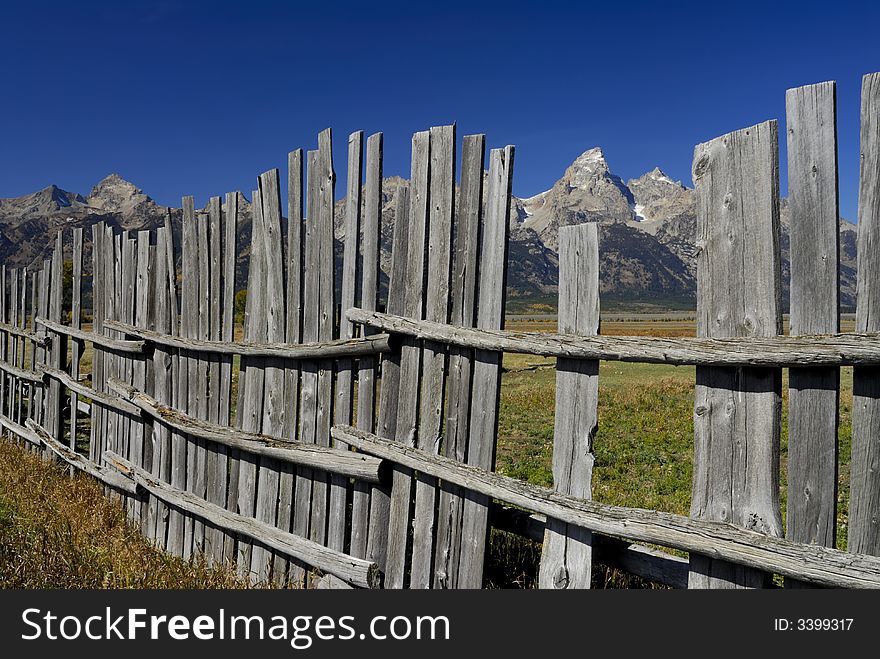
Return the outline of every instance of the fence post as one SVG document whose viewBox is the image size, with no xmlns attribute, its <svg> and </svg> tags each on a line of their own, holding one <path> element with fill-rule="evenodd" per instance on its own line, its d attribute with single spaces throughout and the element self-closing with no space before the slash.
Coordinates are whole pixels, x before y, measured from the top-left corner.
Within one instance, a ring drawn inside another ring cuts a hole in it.
<svg viewBox="0 0 880 659">
<path fill-rule="evenodd" d="M 790 306 L 790 335 L 839 333 L 839 213 L 838 204 L 835 83 L 827 82 L 789 90 L 786 94 L 790 220 L 791 301 Z M 796 368 L 789 371 L 788 491 L 786 537 L 791 540 L 835 547 L 837 487 L 839 367 L 824 368 Z M 796 586 L 799 582 L 786 580 L 786 586 Z"/>
<path fill-rule="evenodd" d="M 877 439 L 880 428 L 880 366 L 858 366 L 854 368 L 853 391 L 853 415 L 851 473 L 851 497 L 848 522 L 849 526 L 848 551 L 880 556 L 880 468 L 880 443 Z M 880 298 L 880 207 L 880 73 L 872 73 L 863 77 L 861 108 L 861 156 L 858 227 L 858 258 L 856 332 L 880 332 L 880 321 L 876 307 Z"/>
<path fill-rule="evenodd" d="M 733 132 L 696 147 L 693 171 L 697 202 L 697 335 L 703 337 L 772 336 L 781 333 L 779 232 L 778 141 L 776 121 Z M 783 532 L 779 507 L 779 447 L 781 416 L 781 369 L 734 367 L 696 367 L 694 432 L 695 436 L 692 517 L 729 523 L 776 536 Z M 689 585 L 693 588 L 761 587 L 767 583 L 768 574 L 697 555 L 691 555 Z"/>
<path fill-rule="evenodd" d="M 591 500 L 591 482 L 594 459 L 592 446 L 598 423 L 598 361 L 576 360 L 558 358 L 556 369 L 556 402 L 553 449 L 553 478 L 556 491 Z M 558 333 L 586 336 L 597 335 L 599 328 L 598 226 L 595 222 L 559 228 L 559 278 Z M 539 587 L 544 588 L 589 588 L 591 584 L 592 534 L 587 530 L 550 518 L 545 533 L 539 575 Z"/>
</svg>

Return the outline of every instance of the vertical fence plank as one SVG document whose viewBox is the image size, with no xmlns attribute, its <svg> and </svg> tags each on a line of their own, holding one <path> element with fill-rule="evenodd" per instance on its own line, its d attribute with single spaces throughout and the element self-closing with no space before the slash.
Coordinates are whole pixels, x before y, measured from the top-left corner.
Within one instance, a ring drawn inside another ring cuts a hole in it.
<svg viewBox="0 0 880 659">
<path fill-rule="evenodd" d="M 402 184 L 398 189 L 395 201 L 395 223 L 393 233 L 393 248 L 387 307 L 387 313 L 401 315 L 406 311 L 407 270 L 409 243 L 409 218 L 410 198 L 408 184 Z M 397 413 L 400 390 L 401 353 L 396 351 L 382 356 L 378 414 L 376 424 L 378 435 L 390 439 L 396 436 Z M 374 487 L 371 492 L 367 547 L 367 558 L 377 563 L 384 573 L 386 567 L 391 500 L 389 491 L 383 487 Z"/>
<path fill-rule="evenodd" d="M 591 500 L 591 483 L 594 458 L 592 446 L 598 423 L 598 361 L 559 359 L 557 361 L 555 418 L 553 448 L 553 478 L 555 491 Z M 597 223 L 560 227 L 558 324 L 560 333 L 584 336 L 597 335 L 599 327 L 599 268 Z M 550 518 L 544 537 L 539 574 L 539 587 L 544 588 L 589 588 L 591 584 L 592 548 L 592 534 L 586 530 Z"/>
<path fill-rule="evenodd" d="M 159 227 L 156 232 L 156 248 L 155 267 L 152 272 L 153 315 L 152 330 L 166 334 L 171 334 L 169 307 L 168 265 L 169 261 L 166 251 L 170 243 L 166 235 L 167 227 Z M 172 358 L 168 348 L 157 344 L 147 367 L 153 369 L 153 397 L 161 403 L 168 404 L 172 402 L 171 394 Z M 153 445 L 151 474 L 161 481 L 171 483 L 171 454 L 170 435 L 168 427 L 162 423 L 153 423 L 152 428 L 152 441 Z M 153 527 L 152 538 L 159 548 L 165 548 L 169 510 L 165 503 L 152 495 L 148 502 L 148 512 L 147 517 Z"/>
<path fill-rule="evenodd" d="M 508 230 L 514 157 L 514 146 L 507 146 L 503 149 L 492 149 L 490 156 L 486 211 L 482 229 L 477 318 L 477 326 L 482 329 L 502 329 L 504 322 L 508 244 Z M 486 469 L 494 469 L 498 419 L 498 403 L 500 395 L 501 354 L 475 350 L 473 370 L 473 400 L 480 401 L 480 405 L 471 407 L 470 426 L 471 437 L 468 448 L 467 463 Z M 463 511 L 462 540 L 458 581 L 458 588 L 480 588 L 488 533 L 488 498 L 474 494 L 466 500 Z"/>
<path fill-rule="evenodd" d="M 364 221 L 362 244 L 362 256 L 360 304 L 363 309 L 376 310 L 378 302 L 379 251 L 381 229 L 383 158 L 383 133 L 376 133 L 367 139 Z M 375 432 L 375 388 L 377 359 L 371 355 L 359 359 L 357 390 L 357 427 L 368 432 Z M 361 558 L 366 557 L 369 524 L 370 488 L 365 482 L 355 481 L 353 487 L 351 521 L 350 552 L 353 556 Z"/>
<path fill-rule="evenodd" d="M 259 190 L 253 190 L 251 252 L 246 305 L 245 341 L 260 342 L 265 340 L 266 326 L 265 266 L 261 196 Z M 247 431 L 258 432 L 261 428 L 265 358 L 242 359 L 244 390 L 240 412 L 241 428 Z M 255 515 L 258 461 L 257 456 L 242 453 L 239 460 L 238 509 L 240 514 L 250 517 Z M 240 537 L 238 545 L 238 575 L 251 577 L 252 554 L 254 546 L 252 541 Z"/>
<path fill-rule="evenodd" d="M 82 284 L 83 252 L 83 230 L 80 226 L 73 229 L 72 266 L 71 317 L 70 323 L 73 328 L 80 329 L 82 317 Z M 79 380 L 80 362 L 84 345 L 80 339 L 71 339 L 71 351 L 70 374 L 74 380 Z M 70 438 L 69 445 L 72 450 L 76 450 L 78 399 L 77 393 L 70 391 Z"/>
<path fill-rule="evenodd" d="M 149 329 L 150 301 L 150 256 L 150 231 L 143 230 L 136 233 L 136 243 L 132 242 L 136 249 L 136 259 L 130 267 L 133 271 L 133 289 L 134 315 L 127 321 L 141 328 Z M 138 466 L 149 469 L 152 465 L 151 422 L 147 422 L 143 419 L 132 418 L 130 424 L 130 460 Z M 147 365 L 145 356 L 139 355 L 129 360 L 131 367 L 131 381 L 134 387 L 142 391 L 148 391 Z M 150 531 L 146 515 L 148 507 L 141 501 L 131 498 L 130 503 L 133 523 L 140 524 L 147 537 L 151 537 L 154 531 Z"/>
<path fill-rule="evenodd" d="M 412 144 L 412 172 L 410 186 L 410 202 L 406 275 L 404 316 L 416 319 L 424 319 L 424 284 L 425 247 L 427 237 L 430 151 L 430 132 L 423 131 L 414 134 Z M 412 469 L 395 465 L 393 472 L 384 585 L 388 588 L 403 588 L 406 574 L 406 564 L 412 491 Z M 402 342 L 400 362 L 400 385 L 395 432 L 395 440 L 408 446 L 415 446 L 418 420 L 419 377 L 421 369 L 421 350 L 419 341 L 408 339 Z"/>
<path fill-rule="evenodd" d="M 698 267 L 697 334 L 704 337 L 771 336 L 781 333 L 779 232 L 778 139 L 775 120 L 729 134 L 695 147 L 694 179 L 698 205 Z M 779 452 L 781 389 L 781 369 L 729 367 L 697 367 L 695 401 L 695 440 L 692 517 L 726 522 L 776 536 L 782 533 L 779 505 Z M 689 583 L 692 588 L 759 587 L 767 583 L 768 574 L 692 554 Z"/>
<path fill-rule="evenodd" d="M 303 304 L 302 319 L 302 342 L 313 342 L 318 340 L 319 292 L 319 260 L 317 233 L 319 172 L 317 151 L 309 151 L 307 155 L 307 214 L 305 222 L 302 300 Z M 299 429 L 300 440 L 306 443 L 316 443 L 317 374 L 318 370 L 316 362 L 308 361 L 301 364 Z M 295 497 L 293 515 L 293 533 L 309 538 L 312 501 L 312 469 L 297 467 L 296 473 Z M 305 573 L 297 566 L 291 565 L 290 577 L 293 584 L 299 584 Z"/>
<path fill-rule="evenodd" d="M 223 227 L 222 254 L 222 325 L 220 338 L 225 341 L 234 341 L 235 327 L 235 277 L 237 250 L 236 238 L 238 225 L 240 192 L 227 193 L 225 207 L 222 216 Z M 220 424 L 232 426 L 232 383 L 233 356 L 225 356 L 221 358 L 220 373 Z M 239 451 L 230 449 L 227 453 L 228 470 L 225 507 L 235 513 L 236 508 L 239 468 Z M 227 562 L 234 560 L 236 539 L 234 534 L 225 534 L 221 560 Z"/>
<path fill-rule="evenodd" d="M 290 343 L 299 343 L 302 335 L 302 292 L 301 287 L 303 263 L 302 227 L 303 219 L 303 151 L 298 149 L 288 153 L 288 219 L 286 275 L 286 301 L 285 342 Z M 299 418 L 299 391 L 300 362 L 287 363 L 284 373 L 284 394 L 283 399 L 285 407 L 283 437 L 292 440 L 298 440 Z M 289 532 L 292 528 L 296 478 L 296 470 L 291 464 L 280 465 L 278 527 Z M 289 577 L 289 558 L 277 557 L 273 580 L 279 584 L 287 582 Z M 296 581 L 302 578 L 302 571 L 295 567 L 293 571 Z"/>
<path fill-rule="evenodd" d="M 880 367 L 856 366 L 854 370 L 853 393 L 853 422 L 851 472 L 851 496 L 849 512 L 848 551 L 880 556 L 880 440 Z M 858 256 L 856 332 L 880 332 L 880 322 L 876 308 L 880 299 L 880 188 L 880 72 L 864 76 L 862 84 L 861 111 L 860 175 L 858 233 Z"/>
<path fill-rule="evenodd" d="M 92 329 L 97 334 L 103 334 L 104 304 L 104 261 L 103 257 L 105 229 L 104 223 L 97 223 L 92 226 Z M 89 458 L 96 463 L 100 461 L 103 450 L 103 439 L 104 409 L 99 405 L 92 404 L 90 411 L 90 433 Z M 91 385 L 95 390 L 102 391 L 104 382 L 104 354 L 98 345 L 93 345 Z"/>
<path fill-rule="evenodd" d="M 790 335 L 830 334 L 839 332 L 839 211 L 838 204 L 835 83 L 829 82 L 788 90 L 786 95 L 790 224 L 791 299 L 790 306 Z M 786 535 L 789 540 L 834 547 L 836 539 L 839 376 L 839 367 L 789 369 L 789 398 L 788 485 Z M 785 585 L 795 585 L 788 578 Z"/>
<path fill-rule="evenodd" d="M 446 324 L 449 318 L 449 305 L 455 183 L 455 125 L 430 128 L 430 165 L 427 276 L 425 295 L 425 319 Z M 425 341 L 424 345 L 418 422 L 417 445 L 422 450 L 439 454 L 444 414 L 447 349 L 443 344 Z M 432 583 L 433 555 L 437 480 L 420 474 L 416 486 L 413 526 L 412 556 L 410 588 L 430 588 Z"/>
<path fill-rule="evenodd" d="M 286 315 L 284 290 L 279 171 L 274 169 L 259 176 L 260 207 L 262 212 L 262 255 L 264 267 L 262 284 L 265 289 L 265 340 L 276 343 L 284 341 Z M 284 424 L 284 379 L 283 362 L 267 358 L 265 362 L 263 404 L 261 431 L 277 438 L 282 435 Z M 257 519 L 276 526 L 279 492 L 279 469 L 276 461 L 262 457 L 260 461 L 258 491 L 255 514 Z M 255 545 L 252 554 L 251 570 L 260 582 L 268 581 L 271 575 L 272 553 L 263 547 Z"/>
<path fill-rule="evenodd" d="M 335 325 L 336 299 L 335 287 L 334 216 L 335 192 L 335 176 L 332 159 L 332 136 L 329 128 L 318 134 L 318 215 L 316 224 L 319 259 L 319 307 L 318 340 L 329 341 L 336 337 Z M 333 391 L 333 362 L 329 360 L 320 360 L 317 365 L 316 443 L 323 446 L 330 446 L 330 430 L 332 423 Z M 312 516 L 310 527 L 310 539 L 321 544 L 325 544 L 328 522 L 329 477 L 326 472 L 315 472 L 313 485 Z"/>
<path fill-rule="evenodd" d="M 62 312 L 63 292 L 62 288 L 63 274 L 63 235 L 60 230 L 56 236 L 54 250 L 51 261 L 51 277 L 48 316 L 50 320 L 60 324 L 62 318 Z M 63 440 L 63 420 L 62 416 L 63 406 L 61 383 L 57 379 L 51 378 L 49 385 L 47 404 L 47 428 L 52 437 L 59 441 Z M 66 350 L 67 336 L 56 332 L 52 338 L 49 363 L 53 368 L 61 370 L 64 366 L 66 359 Z"/>
<path fill-rule="evenodd" d="M 345 310 L 354 306 L 358 273 L 358 248 L 361 230 L 363 143 L 363 131 L 357 131 L 348 137 L 348 164 L 345 209 L 345 234 L 343 252 L 339 338 L 353 339 L 355 333 L 354 325 L 345 316 Z M 328 523 L 327 546 L 340 551 L 344 550 L 347 506 L 347 478 L 333 474 L 331 478 L 330 501 Z M 348 425 L 352 423 L 354 387 L 353 375 L 354 361 L 350 359 L 338 360 L 334 417 L 334 423 Z M 345 448 L 338 442 L 333 443 L 338 448 Z"/>
<path fill-rule="evenodd" d="M 208 213 L 208 288 L 207 338 L 215 341 L 222 339 L 221 316 L 223 306 L 221 286 L 222 260 L 222 210 L 220 197 L 213 197 L 209 200 Z M 228 449 L 220 444 L 209 444 L 207 457 L 206 494 L 208 502 L 225 507 L 227 499 Z M 221 358 L 211 353 L 208 357 L 208 382 L 209 400 L 207 421 L 223 425 L 228 424 L 228 382 L 221 380 Z M 223 561 L 225 543 L 227 534 L 217 527 L 210 527 L 206 529 L 205 546 L 206 557 L 214 565 Z"/>
<path fill-rule="evenodd" d="M 27 291 L 29 278 L 27 268 L 22 268 L 19 273 L 20 286 L 19 289 L 19 298 L 16 303 L 18 307 L 18 327 L 23 330 L 26 326 L 27 310 Z M 23 424 L 25 419 L 24 400 L 24 383 L 19 382 L 17 393 L 16 415 L 15 419 L 18 423 Z M 23 336 L 20 343 L 17 366 L 24 370 L 27 363 L 28 342 Z M 28 391 L 32 388 L 33 384 L 28 384 Z"/>
<path fill-rule="evenodd" d="M 485 135 L 469 135 L 463 139 L 462 156 L 461 189 L 455 225 L 453 272 L 451 283 L 451 324 L 472 328 L 475 322 L 479 237 L 482 212 Z M 450 346 L 448 396 L 445 423 L 444 455 L 461 462 L 466 461 L 471 401 L 471 381 L 473 350 Z M 455 486 L 443 483 L 439 499 L 435 553 L 434 588 L 456 588 L 460 553 L 462 513 L 465 491 Z"/>
</svg>

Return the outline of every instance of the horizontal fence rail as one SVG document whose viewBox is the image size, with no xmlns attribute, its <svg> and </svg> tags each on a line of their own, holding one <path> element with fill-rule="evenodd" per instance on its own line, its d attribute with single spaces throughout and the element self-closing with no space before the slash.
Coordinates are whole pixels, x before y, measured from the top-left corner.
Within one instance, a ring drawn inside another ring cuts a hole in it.
<svg viewBox="0 0 880 659">
<path fill-rule="evenodd" d="M 880 333 L 842 333 L 830 335 L 802 336 L 743 337 L 725 339 L 686 337 L 675 338 L 630 336 L 579 336 L 549 333 L 478 329 L 414 319 L 373 311 L 351 308 L 346 315 L 351 321 L 388 332 L 465 348 L 575 359 L 692 365 L 786 367 L 880 365 Z"/>
</svg>

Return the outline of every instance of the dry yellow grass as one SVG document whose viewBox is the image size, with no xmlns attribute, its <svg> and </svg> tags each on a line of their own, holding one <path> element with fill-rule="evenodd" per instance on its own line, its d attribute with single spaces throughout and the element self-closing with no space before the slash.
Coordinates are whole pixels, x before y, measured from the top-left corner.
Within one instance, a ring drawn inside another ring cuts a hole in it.
<svg viewBox="0 0 880 659">
<path fill-rule="evenodd" d="M 0 588 L 244 588 L 248 586 L 230 570 L 210 568 L 201 561 L 187 562 L 170 556 L 156 549 L 142 538 L 138 530 L 127 524 L 121 507 L 105 498 L 99 485 L 91 477 L 78 475 L 71 478 L 63 467 L 43 460 L 39 454 L 30 452 L 11 440 L 2 437 L 0 441 Z"/>
</svg>

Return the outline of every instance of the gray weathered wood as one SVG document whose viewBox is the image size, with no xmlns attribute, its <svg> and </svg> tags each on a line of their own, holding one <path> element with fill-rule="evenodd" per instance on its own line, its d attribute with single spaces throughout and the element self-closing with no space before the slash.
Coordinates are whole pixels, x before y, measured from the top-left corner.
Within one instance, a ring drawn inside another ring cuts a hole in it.
<svg viewBox="0 0 880 659">
<path fill-rule="evenodd" d="M 303 224 L 302 311 L 301 341 L 318 341 L 318 324 L 319 262 L 317 232 L 319 172 L 317 151 L 309 151 L 307 177 L 307 215 Z M 316 439 L 316 425 L 317 367 L 315 362 L 302 362 L 301 367 L 299 425 L 299 437 L 302 442 L 315 444 Z M 310 469 L 298 468 L 296 472 L 294 502 L 292 516 L 292 528 L 295 535 L 309 538 L 312 495 L 312 475 Z M 290 581 L 295 585 L 301 585 L 305 572 L 301 566 L 291 565 L 289 571 Z"/>
<path fill-rule="evenodd" d="M 848 549 L 852 552 L 880 555 L 880 432 L 880 368 L 857 367 L 854 371 L 853 382 L 851 493 L 848 521 Z M 872 73 L 863 77 L 861 104 L 860 179 L 858 221 L 858 257 L 856 331 L 880 331 L 880 322 L 877 307 L 880 296 L 880 189 L 880 73 Z"/>
<path fill-rule="evenodd" d="M 153 480 L 149 473 L 110 451 L 105 457 L 110 464 L 127 474 L 135 483 L 154 495 L 177 507 L 227 530 L 239 534 L 276 551 L 287 553 L 291 556 L 305 561 L 354 585 L 365 588 L 376 588 L 380 585 L 381 575 L 375 563 L 349 556 L 292 534 L 280 530 L 270 525 L 245 516 L 233 513 L 183 490 L 178 490 L 166 484 Z"/>
<path fill-rule="evenodd" d="M 514 157 L 514 146 L 509 146 L 491 151 L 485 216 L 482 230 L 477 317 L 477 327 L 487 329 L 503 329 L 506 294 L 506 280 L 508 245 L 508 230 Z M 472 397 L 480 403 L 471 407 L 470 436 L 467 455 L 468 464 L 487 469 L 494 468 L 501 377 L 501 354 L 476 350 L 474 355 Z M 458 582 L 458 588 L 478 588 L 482 586 L 482 577 L 488 531 L 488 501 L 480 496 L 465 501 L 462 516 L 462 538 Z"/>
<path fill-rule="evenodd" d="M 428 130 L 414 134 L 412 141 L 412 170 L 410 182 L 410 198 L 407 258 L 404 288 L 404 315 L 417 319 L 424 319 L 424 279 L 426 242 L 428 237 L 430 136 Z M 384 567 L 386 588 L 404 588 L 407 569 L 407 548 L 409 541 L 412 488 L 412 471 L 397 465 L 394 469 L 389 516 L 386 561 Z M 400 360 L 400 383 L 395 425 L 395 440 L 407 446 L 415 446 L 418 421 L 418 400 L 422 350 L 416 341 L 407 339 L 403 342 Z"/>
<path fill-rule="evenodd" d="M 428 249 L 425 298 L 425 319 L 443 323 L 448 322 L 449 310 L 455 181 L 455 125 L 430 128 L 430 156 L 429 211 L 427 245 Z M 439 453 L 444 413 L 447 350 L 444 344 L 425 342 L 423 348 L 417 439 L 419 448 Z M 429 588 L 432 584 L 437 481 L 420 475 L 416 482 L 410 579 L 410 588 Z"/>
<path fill-rule="evenodd" d="M 123 353 L 140 354 L 144 352 L 145 341 L 139 340 L 128 340 L 111 338 L 100 334 L 64 325 L 59 322 L 44 317 L 36 316 L 36 323 L 62 336 L 68 336 L 83 341 L 87 341 L 111 351 Z M 109 329 L 115 329 L 120 325 L 131 325 L 111 320 L 103 325 Z"/>
<path fill-rule="evenodd" d="M 81 329 L 82 307 L 82 279 L 83 257 L 83 230 L 80 226 L 73 229 L 72 266 L 71 319 L 71 326 L 76 329 Z M 78 395 L 74 392 L 70 393 L 70 430 L 69 445 L 72 450 L 76 450 Z M 70 375 L 75 380 L 79 379 L 80 361 L 84 346 L 81 340 L 73 339 L 71 343 Z"/>
<path fill-rule="evenodd" d="M 103 288 L 104 284 L 103 269 L 104 261 L 103 257 L 105 228 L 103 223 L 92 224 L 92 297 L 93 332 L 98 335 L 102 334 L 104 311 L 104 297 Z M 103 450 L 103 410 L 98 406 L 92 406 L 91 410 L 89 444 L 89 459 L 96 463 L 100 461 Z M 92 360 L 92 387 L 99 391 L 103 385 L 104 377 L 103 351 L 99 349 L 94 349 Z M 35 306 L 32 306 L 32 323 L 35 323 Z"/>
<path fill-rule="evenodd" d="M 265 265 L 264 253 L 262 200 L 259 190 L 254 190 L 252 197 L 252 228 L 250 261 L 248 281 L 244 335 L 246 341 L 265 341 L 266 327 Z M 261 428 L 264 387 L 264 358 L 241 360 L 240 386 L 243 390 L 240 407 L 237 411 L 241 430 L 258 433 Z M 239 456 L 238 491 L 237 512 L 247 517 L 254 517 L 256 504 L 258 459 L 254 456 L 243 454 Z M 241 537 L 238 544 L 237 565 L 239 575 L 253 579 L 250 568 L 254 544 Z"/>
<path fill-rule="evenodd" d="M 235 275 L 237 248 L 236 238 L 238 225 L 240 192 L 227 193 L 225 207 L 222 214 L 223 231 L 222 250 L 222 304 L 220 339 L 227 342 L 232 341 L 234 337 Z M 221 424 L 232 425 L 232 379 L 233 357 L 221 357 L 219 392 L 219 418 Z M 233 450 L 227 454 L 228 474 L 226 488 L 226 508 L 232 510 L 237 497 L 239 463 L 237 451 Z M 225 534 L 221 559 L 225 562 L 234 560 L 236 537 L 232 534 Z"/>
<path fill-rule="evenodd" d="M 701 248 L 697 258 L 697 335 L 710 337 L 771 336 L 781 333 L 779 227 L 778 142 L 776 122 L 772 121 L 729 134 L 695 147 L 694 178 L 697 201 L 697 244 Z M 697 519 L 723 521 L 775 536 L 783 534 L 779 502 L 779 454 L 781 398 L 781 370 L 775 369 L 697 367 L 694 422 L 695 442 L 691 516 Z M 768 583 L 768 575 L 717 560 L 691 556 L 690 587 L 696 588 L 758 587 Z"/>
<path fill-rule="evenodd" d="M 406 292 L 406 266 L 408 259 L 409 237 L 409 187 L 405 184 L 398 188 L 395 204 L 395 222 L 393 236 L 393 248 L 387 308 L 392 313 L 402 314 L 406 312 L 405 298 Z M 380 385 L 379 402 L 376 425 L 378 435 L 389 437 L 395 437 L 400 383 L 400 352 L 384 355 L 381 365 L 382 376 Z M 367 558 L 376 561 L 384 571 L 386 563 L 390 506 L 390 494 L 386 489 L 374 488 L 371 493 L 367 549 Z"/>
<path fill-rule="evenodd" d="M 340 339 L 323 342 L 294 343 L 278 342 L 274 343 L 224 340 L 211 340 L 191 339 L 143 329 L 130 324 L 108 320 L 105 326 L 133 336 L 140 337 L 144 341 L 128 341 L 124 343 L 149 343 L 182 349 L 194 353 L 210 353 L 226 355 L 238 355 L 250 357 L 268 357 L 287 360 L 340 359 L 365 355 L 374 355 L 392 351 L 388 334 L 379 334 L 349 339 Z"/>
<path fill-rule="evenodd" d="M 816 545 L 805 545 L 725 523 L 691 518 L 664 512 L 610 505 L 568 495 L 403 445 L 351 427 L 333 427 L 333 436 L 363 451 L 465 488 L 485 497 L 495 499 L 588 529 L 594 533 L 673 548 L 745 565 L 749 567 L 832 587 L 857 588 L 880 588 L 880 558 L 868 555 L 848 553 Z"/>
<path fill-rule="evenodd" d="M 105 484 L 133 496 L 141 496 L 142 493 L 136 484 L 112 470 L 93 462 L 85 457 L 78 454 L 50 435 L 48 431 L 32 419 L 26 419 L 26 426 L 44 446 L 72 466 L 96 478 Z"/>
<path fill-rule="evenodd" d="M 689 563 L 687 559 L 641 545 L 620 540 L 609 536 L 592 535 L 592 555 L 593 561 L 651 581 L 679 589 L 686 589 L 688 584 Z M 498 504 L 492 504 L 490 508 L 490 522 L 493 528 L 516 534 L 530 539 L 536 542 L 543 542 L 547 523 L 545 516 Z"/>
<path fill-rule="evenodd" d="M 197 301 L 193 308 L 195 317 L 191 319 L 190 336 L 204 340 L 210 339 L 210 267 L 211 253 L 209 239 L 209 221 L 203 212 L 196 217 L 197 285 L 195 289 Z M 189 411 L 203 420 L 210 418 L 210 360 L 207 355 L 199 354 L 189 360 L 190 371 L 189 378 Z M 214 457 L 209 447 L 200 439 L 195 442 L 190 442 L 190 446 L 195 445 L 195 472 L 193 480 L 193 493 L 202 498 L 207 498 L 207 476 L 213 469 Z M 193 554 L 203 555 L 207 554 L 206 538 L 207 530 L 202 519 L 196 518 L 194 522 L 193 539 Z"/>
<path fill-rule="evenodd" d="M 48 366 L 41 366 L 40 371 L 45 377 L 67 388 L 71 391 L 91 399 L 95 404 L 132 417 L 140 417 L 140 412 L 136 407 L 117 397 L 75 381 L 64 371 Z"/>
<path fill-rule="evenodd" d="M 60 324 L 62 317 L 63 291 L 63 232 L 59 231 L 56 236 L 54 250 L 52 258 L 50 292 L 48 313 L 50 319 L 56 323 Z M 63 409 L 62 390 L 60 384 L 53 380 L 49 385 L 46 410 L 47 414 L 47 428 L 53 438 L 59 441 L 63 440 Z M 62 368 L 66 362 L 67 338 L 57 334 L 53 339 L 50 351 L 49 364 L 55 368 Z"/>
<path fill-rule="evenodd" d="M 482 213 L 485 135 L 471 135 L 464 138 L 462 152 L 461 192 L 456 218 L 453 269 L 451 284 L 451 324 L 470 328 L 475 322 L 479 235 Z M 443 455 L 462 462 L 466 461 L 471 399 L 472 350 L 453 345 L 449 352 L 448 400 L 446 411 Z M 459 488 L 444 484 L 439 496 L 434 575 L 434 588 L 456 588 L 460 553 L 463 493 Z"/>
<path fill-rule="evenodd" d="M 286 301 L 285 340 L 288 344 L 300 343 L 302 326 L 302 261 L 303 177 L 302 150 L 298 149 L 288 153 L 288 212 L 285 294 Z M 299 424 L 299 384 L 300 364 L 285 364 L 283 396 L 284 407 L 283 426 L 283 437 L 296 441 Z M 296 470 L 280 462 L 279 497 L 277 519 L 277 527 L 288 532 L 292 527 L 296 477 Z M 273 571 L 273 579 L 276 584 L 287 584 L 290 564 L 285 556 L 276 556 Z"/>
<path fill-rule="evenodd" d="M 346 450 L 296 442 L 262 432 L 252 432 L 234 429 L 211 422 L 205 421 L 178 411 L 158 401 L 148 394 L 119 380 L 111 379 L 108 384 L 111 390 L 124 397 L 119 401 L 133 406 L 166 425 L 188 435 L 224 446 L 238 449 L 256 455 L 293 464 L 304 465 L 317 469 L 379 484 L 381 463 L 370 456 L 362 455 Z"/>
<path fill-rule="evenodd" d="M 838 205 L 835 83 L 828 82 L 788 90 L 786 96 L 788 155 L 788 182 L 790 213 L 790 260 L 791 266 L 790 335 L 831 334 L 839 332 L 839 210 Z M 836 538 L 839 376 L 838 367 L 815 369 L 792 369 L 789 374 L 787 539 L 834 547 Z"/>
<path fill-rule="evenodd" d="M 360 305 L 366 309 L 376 309 L 378 302 L 379 248 L 381 228 L 383 162 L 383 133 L 375 133 L 367 139 L 366 156 L 364 217 L 361 247 L 361 290 Z M 377 365 L 377 358 L 366 356 L 359 359 L 357 382 L 357 427 L 372 433 L 375 429 L 375 393 Z M 371 487 L 361 482 L 355 482 L 353 486 L 351 519 L 350 554 L 365 558 L 367 551 Z M 361 336 L 366 337 L 371 330 L 362 327 Z"/>
<path fill-rule="evenodd" d="M 318 135 L 318 148 L 319 186 L 317 191 L 318 215 L 316 224 L 319 256 L 319 297 L 318 340 L 329 341 L 335 338 L 335 314 L 336 310 L 334 232 L 335 176 L 333 168 L 331 130 L 327 128 Z M 331 444 L 330 429 L 332 422 L 333 392 L 333 362 L 322 359 L 318 364 L 317 384 L 316 443 L 327 447 Z M 328 523 L 329 483 L 325 474 L 319 474 L 314 478 L 312 498 L 312 511 L 309 537 L 316 542 L 325 543 Z"/>
<path fill-rule="evenodd" d="M 0 331 L 29 340 L 30 342 L 35 343 L 41 347 L 48 347 L 51 343 L 51 338 L 47 336 L 20 327 L 16 327 L 7 323 L 0 323 Z"/>
<path fill-rule="evenodd" d="M 739 337 L 735 338 L 611 336 L 579 337 L 549 333 L 478 329 L 411 319 L 403 316 L 353 308 L 345 312 L 349 319 L 390 333 L 443 342 L 456 346 L 485 350 L 578 359 L 707 366 L 805 367 L 880 364 L 880 336 L 876 332 L 810 336 Z"/>
<path fill-rule="evenodd" d="M 348 163 L 345 208 L 345 229 L 341 289 L 342 309 L 354 304 L 358 277 L 358 248 L 361 232 L 363 145 L 363 130 L 350 134 L 348 142 Z M 347 498 L 347 481 L 338 477 L 331 477 L 328 516 L 327 546 L 340 550 L 345 546 Z M 347 359 L 338 362 L 334 407 L 334 424 L 351 425 L 353 417 L 354 382 L 353 378 L 354 362 Z M 355 334 L 354 324 L 341 316 L 339 328 L 339 338 L 353 338 Z"/>
<path fill-rule="evenodd" d="M 598 426 L 598 379 L 599 363 L 594 361 L 558 359 L 556 367 L 556 394 L 552 468 L 555 491 L 586 499 L 592 499 L 593 442 Z M 599 275 L 598 226 L 595 222 L 559 228 L 559 267 L 558 320 L 560 334 L 593 335 L 599 331 Z M 550 519 L 545 536 L 539 573 L 539 587 L 544 588 L 590 588 L 592 573 L 592 539 L 589 531 Z"/>
<path fill-rule="evenodd" d="M 262 215 L 264 271 L 266 330 L 265 338 L 269 341 L 284 341 L 286 313 L 282 247 L 280 186 L 279 171 L 274 169 L 261 175 L 259 181 Z M 261 432 L 277 437 L 282 437 L 284 428 L 284 373 L 278 362 L 266 360 L 264 372 L 264 397 Z M 270 459 L 263 457 L 260 462 L 258 491 L 255 511 L 256 519 L 275 526 L 277 522 L 280 474 L 277 463 Z M 255 544 L 252 556 L 251 570 L 261 582 L 267 581 L 271 575 L 272 555 Z M 339 550 L 343 547 L 333 547 Z"/>
</svg>

